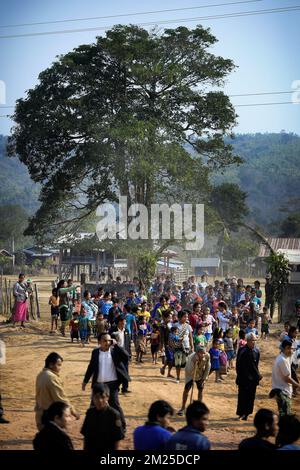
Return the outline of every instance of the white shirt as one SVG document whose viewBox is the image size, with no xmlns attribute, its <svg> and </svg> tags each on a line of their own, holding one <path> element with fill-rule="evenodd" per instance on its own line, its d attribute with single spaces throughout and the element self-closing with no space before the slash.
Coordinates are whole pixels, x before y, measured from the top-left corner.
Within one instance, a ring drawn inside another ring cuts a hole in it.
<svg viewBox="0 0 300 470">
<path fill-rule="evenodd" d="M 227 315 L 222 313 L 220 310 L 217 314 L 217 317 L 219 321 L 219 327 L 222 328 L 223 331 L 226 331 L 228 329 L 229 319 Z"/>
<path fill-rule="evenodd" d="M 288 384 L 288 383 L 284 381 L 284 377 L 291 376 L 291 363 L 290 358 L 281 353 L 277 357 L 273 366 L 272 373 L 272 389 L 279 389 L 286 393 L 290 399 L 292 396 L 292 384 Z"/>
<path fill-rule="evenodd" d="M 212 334 L 212 326 L 215 321 L 214 317 L 210 314 L 208 316 L 207 314 L 206 323 L 207 323 L 206 330 L 207 333 Z"/>
<path fill-rule="evenodd" d="M 107 351 L 103 351 L 99 350 L 99 365 L 97 382 L 105 383 L 106 382 L 115 381 L 117 380 L 117 376 L 115 368 L 111 354 L 111 350 L 110 349 Z"/>
<path fill-rule="evenodd" d="M 187 329 L 183 338 L 182 345 L 184 349 L 190 349 L 191 345 L 190 344 L 190 333 L 192 333 L 192 329 L 190 325 L 186 323 L 184 324 L 182 324 L 179 322 L 174 325 L 175 326 L 177 327 L 179 331 L 179 336 L 180 334 L 182 329 L 185 328 Z"/>
<path fill-rule="evenodd" d="M 119 339 L 118 340 L 118 345 L 124 348 L 125 338 L 125 329 L 121 330 L 118 327 L 118 331 L 117 329 Z"/>
</svg>

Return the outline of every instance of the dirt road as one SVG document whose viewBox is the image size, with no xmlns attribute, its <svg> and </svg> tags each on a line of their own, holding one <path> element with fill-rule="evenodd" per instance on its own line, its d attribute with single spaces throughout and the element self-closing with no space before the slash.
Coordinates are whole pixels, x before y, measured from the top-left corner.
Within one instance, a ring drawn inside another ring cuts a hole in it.
<svg viewBox="0 0 300 470">
<path fill-rule="evenodd" d="M 0 368 L 1 391 L 6 418 L 10 420 L 10 424 L 0 426 L 0 449 L 32 449 L 32 440 L 36 432 L 34 414 L 35 377 L 44 365 L 44 359 L 52 350 L 60 353 L 64 359 L 62 374 L 68 396 L 81 414 L 80 420 L 73 423 L 71 435 L 76 449 L 82 449 L 82 441 L 80 430 L 85 412 L 89 404 L 90 390 L 81 392 L 81 383 L 95 342 L 82 349 L 80 345 L 69 343 L 71 339 L 49 334 L 49 321 L 28 323 L 25 331 L 0 323 L 0 337 L 6 342 L 7 352 L 7 365 Z M 144 422 L 149 405 L 156 399 L 164 399 L 170 402 L 176 411 L 179 410 L 184 383 L 184 376 L 179 385 L 173 380 L 162 377 L 159 372 L 159 365 L 152 365 L 149 352 L 143 365 L 137 365 L 133 362 L 130 368 L 131 381 L 130 388 L 133 392 L 126 397 L 121 396 L 121 402 L 128 424 L 127 435 L 121 446 L 125 449 L 132 449 L 132 430 Z M 242 439 L 251 435 L 253 431 L 252 417 L 246 422 L 237 421 L 235 417 L 237 393 L 235 382 L 235 372 L 231 371 L 224 383 L 215 383 L 213 374 L 209 379 L 204 390 L 204 401 L 211 410 L 208 436 L 212 443 L 213 449 L 235 449 Z M 261 372 L 264 378 L 257 390 L 255 409 L 262 407 L 276 409 L 276 402 L 267 398 L 271 385 L 271 372 L 274 359 L 278 352 L 278 336 L 282 326 L 274 324 L 271 328 L 271 335 L 269 341 L 259 341 L 258 346 L 261 352 Z M 173 426 L 177 429 L 185 425 L 185 418 L 174 417 Z M 300 415 L 300 397 L 293 400 L 293 409 Z"/>
</svg>

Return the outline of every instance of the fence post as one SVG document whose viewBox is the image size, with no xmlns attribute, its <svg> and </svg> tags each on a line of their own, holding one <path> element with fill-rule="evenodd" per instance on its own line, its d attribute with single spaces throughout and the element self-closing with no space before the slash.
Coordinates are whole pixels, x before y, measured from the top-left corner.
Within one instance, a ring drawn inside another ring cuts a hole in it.
<svg viewBox="0 0 300 470">
<path fill-rule="evenodd" d="M 36 299 L 37 315 L 38 319 L 40 319 L 40 308 L 39 303 L 38 292 L 38 288 L 36 283 L 35 286 L 35 293 Z"/>
<path fill-rule="evenodd" d="M 4 312 L 6 316 L 8 316 L 9 310 L 9 304 L 8 291 L 8 287 L 7 278 L 5 278 L 5 312 Z"/>
</svg>

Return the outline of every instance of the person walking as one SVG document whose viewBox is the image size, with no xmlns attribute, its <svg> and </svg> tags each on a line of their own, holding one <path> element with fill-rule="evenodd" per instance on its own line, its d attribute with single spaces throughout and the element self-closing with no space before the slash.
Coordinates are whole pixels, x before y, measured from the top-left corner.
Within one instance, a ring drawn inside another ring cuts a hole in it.
<svg viewBox="0 0 300 470">
<path fill-rule="evenodd" d="M 270 399 L 276 397 L 277 404 L 280 417 L 287 415 L 291 415 L 291 402 L 294 385 L 295 389 L 300 387 L 300 384 L 295 381 L 292 377 L 291 365 L 292 347 L 292 341 L 285 339 L 281 345 L 281 352 L 277 357 L 273 366 L 272 373 L 272 389 L 269 395 Z"/>
<path fill-rule="evenodd" d="M 42 418 L 44 411 L 48 409 L 52 403 L 60 401 L 66 403 L 70 408 L 71 414 L 77 419 L 79 419 L 79 415 L 71 404 L 64 391 L 63 383 L 59 375 L 63 362 L 63 358 L 55 352 L 52 352 L 46 357 L 44 369 L 38 374 L 36 381 L 36 403 L 35 407 L 36 417 L 36 424 L 39 431 L 43 428 Z"/>
<path fill-rule="evenodd" d="M 252 414 L 253 410 L 257 386 L 262 378 L 258 368 L 259 364 L 260 354 L 259 350 L 255 347 L 256 337 L 252 332 L 246 335 L 247 345 L 239 350 L 236 362 L 236 374 L 237 372 L 236 383 L 238 386 L 238 401 L 236 414 L 243 420 L 247 420 L 248 416 Z"/>
<path fill-rule="evenodd" d="M 109 405 L 120 413 L 123 429 L 124 431 L 126 428 L 126 423 L 123 411 L 119 402 L 118 390 L 120 385 L 124 383 L 125 380 L 130 380 L 127 372 L 128 366 L 129 355 L 124 348 L 118 346 L 116 340 L 112 340 L 111 336 L 107 333 L 101 333 L 98 338 L 98 343 L 99 347 L 93 350 L 90 361 L 85 374 L 82 385 L 82 390 L 84 391 L 90 379 L 92 378 L 92 387 L 98 383 L 102 383 L 108 386 L 110 392 L 109 401 Z"/>
<path fill-rule="evenodd" d="M 189 392 L 192 388 L 192 393 L 193 395 L 193 391 L 194 383 L 196 383 L 198 392 L 198 401 L 202 402 L 204 385 L 209 375 L 211 365 L 210 360 L 210 354 L 206 350 L 206 346 L 198 345 L 195 352 L 188 356 L 187 362 L 185 368 L 185 387 L 183 392 L 181 409 L 176 413 L 181 417 L 184 413 L 186 404 L 188 397 Z M 192 400 L 192 395 L 191 396 L 191 402 Z"/>
</svg>

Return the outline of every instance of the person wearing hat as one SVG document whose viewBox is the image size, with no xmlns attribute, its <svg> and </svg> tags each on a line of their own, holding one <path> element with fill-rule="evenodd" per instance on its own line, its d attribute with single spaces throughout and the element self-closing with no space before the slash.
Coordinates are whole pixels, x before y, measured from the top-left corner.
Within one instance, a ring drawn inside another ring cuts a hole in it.
<svg viewBox="0 0 300 470">
<path fill-rule="evenodd" d="M 191 398 L 190 400 L 192 403 L 193 387 L 195 382 L 198 390 L 198 400 L 202 403 L 204 385 L 209 375 L 211 365 L 210 360 L 210 354 L 206 351 L 206 347 L 202 345 L 198 345 L 195 352 L 188 356 L 185 368 L 185 387 L 183 392 L 181 409 L 177 413 L 180 417 L 184 414 L 186 403 L 188 398 L 189 392 L 192 388 Z"/>
<path fill-rule="evenodd" d="M 131 338 L 129 330 L 126 327 L 126 320 L 125 315 L 121 314 L 115 320 L 115 324 L 109 331 L 112 337 L 116 339 L 118 345 L 126 350 L 129 356 L 129 361 L 131 358 Z M 124 394 L 131 393 L 128 389 L 128 381 L 125 377 L 122 382 L 122 393 Z M 127 374 L 129 374 L 128 367 L 128 362 L 127 365 Z"/>
<path fill-rule="evenodd" d="M 267 307 L 270 311 L 270 315 L 272 320 L 273 317 L 275 306 L 274 290 L 271 281 L 271 276 L 270 274 L 266 274 L 265 279 L 266 280 L 265 285 L 265 307 Z"/>
</svg>

